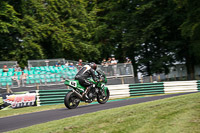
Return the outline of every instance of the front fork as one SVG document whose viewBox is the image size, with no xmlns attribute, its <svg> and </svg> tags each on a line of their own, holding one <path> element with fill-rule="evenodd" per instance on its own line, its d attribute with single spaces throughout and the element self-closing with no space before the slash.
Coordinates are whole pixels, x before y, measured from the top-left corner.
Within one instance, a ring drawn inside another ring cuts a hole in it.
<svg viewBox="0 0 200 133">
<path fill-rule="evenodd" d="M 103 99 L 103 98 L 107 96 L 107 94 L 104 88 L 98 88 L 99 90 L 100 91 L 96 94 L 99 94 L 99 98 Z"/>
</svg>

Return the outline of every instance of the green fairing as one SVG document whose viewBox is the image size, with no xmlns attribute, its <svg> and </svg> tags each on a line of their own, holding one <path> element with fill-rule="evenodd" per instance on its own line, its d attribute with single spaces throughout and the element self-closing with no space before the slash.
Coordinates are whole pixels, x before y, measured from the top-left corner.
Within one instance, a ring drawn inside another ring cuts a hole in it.
<svg viewBox="0 0 200 133">
<path fill-rule="evenodd" d="M 107 81 L 106 77 L 102 71 L 98 71 L 96 72 L 97 80 L 96 82 L 91 78 L 86 79 L 93 84 L 91 89 L 87 92 L 86 91 L 86 87 L 84 87 L 80 85 L 78 80 L 67 80 L 63 83 L 67 86 L 71 87 L 71 90 L 69 90 L 70 92 L 66 94 L 64 101 L 65 106 L 69 109 L 73 109 L 77 107 L 79 105 L 80 101 L 85 101 L 86 103 L 90 103 L 96 99 L 98 103 L 103 104 L 105 104 L 108 100 L 110 95 L 108 87 L 105 86 L 105 85 Z M 85 91 L 85 95 L 84 93 Z"/>
<path fill-rule="evenodd" d="M 108 87 L 104 87 L 105 96 L 107 96 L 107 93 Z"/>
<path fill-rule="evenodd" d="M 78 80 L 66 80 L 64 83 L 64 84 L 73 88 L 77 88 L 81 93 L 85 91 L 86 87 L 84 87 L 80 85 Z M 75 86 L 71 83 L 75 83 L 76 85 Z"/>
<path fill-rule="evenodd" d="M 95 75 L 100 76 L 99 78 L 102 80 L 100 82 L 96 82 L 91 78 L 87 79 L 94 84 L 96 84 L 97 87 L 103 89 L 105 93 L 106 97 L 107 96 L 107 92 L 108 88 L 104 85 L 107 83 L 107 79 L 104 73 L 102 72 L 104 71 L 98 70 L 99 71 L 95 71 Z M 81 94 L 86 90 L 86 87 L 84 87 L 80 85 L 78 80 L 67 80 L 63 83 L 66 85 L 71 87 L 75 89 L 78 89 Z"/>
<path fill-rule="evenodd" d="M 77 88 L 81 93 L 85 91 L 86 87 L 84 87 L 80 85 L 78 80 L 66 80 L 64 83 L 64 84 L 73 88 Z M 97 85 L 97 87 L 99 87 L 103 89 L 104 89 L 105 95 L 107 95 L 107 93 L 106 93 L 108 89 L 109 88 L 104 86 L 106 85 L 104 84 L 107 83 L 107 79 L 105 77 L 105 81 L 103 81 L 106 83 L 101 83 L 99 82 Z M 91 78 L 90 77 L 89 81 L 95 84 L 97 83 Z"/>
<path fill-rule="evenodd" d="M 104 84 L 107 83 L 107 79 L 105 77 L 105 81 L 103 81 L 106 83 L 101 83 L 99 82 L 97 85 L 97 87 L 104 89 L 105 94 L 107 97 L 107 91 L 108 87 L 104 86 L 106 85 Z M 93 79 L 89 79 L 89 81 L 93 82 L 95 85 L 96 83 Z"/>
<path fill-rule="evenodd" d="M 105 83 L 107 83 L 107 78 L 105 78 Z"/>
</svg>

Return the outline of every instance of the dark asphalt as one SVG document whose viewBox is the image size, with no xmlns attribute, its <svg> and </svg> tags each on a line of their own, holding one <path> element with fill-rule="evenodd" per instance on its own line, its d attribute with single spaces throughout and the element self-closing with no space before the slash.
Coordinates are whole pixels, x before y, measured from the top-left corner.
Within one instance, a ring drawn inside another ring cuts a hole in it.
<svg viewBox="0 0 200 133">
<path fill-rule="evenodd" d="M 69 110 L 69 109 L 64 108 L 60 109 L 51 110 L 39 112 L 26 114 L 8 117 L 2 118 L 0 118 L 0 132 L 4 132 L 17 129 L 20 128 L 28 127 L 29 126 L 46 122 L 65 118 L 79 115 L 89 113 L 107 109 L 109 109 L 123 106 L 135 104 L 162 99 L 170 97 L 188 94 L 190 93 L 181 93 L 179 94 L 174 94 L 158 96 L 148 97 L 132 99 L 128 99 L 124 100 L 109 102 L 105 104 L 93 104 L 82 106 L 77 107 L 79 108 Z"/>
</svg>

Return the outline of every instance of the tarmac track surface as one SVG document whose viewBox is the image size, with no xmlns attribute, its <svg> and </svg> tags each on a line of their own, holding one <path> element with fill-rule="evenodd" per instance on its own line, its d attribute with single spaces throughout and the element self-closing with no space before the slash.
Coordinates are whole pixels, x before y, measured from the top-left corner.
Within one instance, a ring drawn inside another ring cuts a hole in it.
<svg viewBox="0 0 200 133">
<path fill-rule="evenodd" d="M 3 118 L 0 118 L 0 132 L 4 132 L 21 128 L 27 127 L 33 125 L 42 123 L 50 121 L 57 120 L 65 118 L 79 115 L 83 114 L 90 113 L 98 111 L 103 110 L 129 105 L 141 103 L 151 101 L 167 98 L 182 95 L 189 94 L 191 93 L 182 93 L 178 94 L 173 94 L 157 96 L 140 98 L 130 99 L 116 101 L 105 103 L 107 104 L 92 104 L 88 105 L 80 106 L 75 109 L 66 109 L 66 108 L 51 110 L 39 112 L 32 113 L 14 116 L 7 117 Z"/>
</svg>

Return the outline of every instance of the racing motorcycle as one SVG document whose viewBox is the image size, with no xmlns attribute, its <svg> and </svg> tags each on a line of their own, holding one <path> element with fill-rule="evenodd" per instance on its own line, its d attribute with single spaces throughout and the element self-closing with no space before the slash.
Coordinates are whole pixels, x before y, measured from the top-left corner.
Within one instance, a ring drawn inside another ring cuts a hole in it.
<svg viewBox="0 0 200 133">
<path fill-rule="evenodd" d="M 87 103 L 90 103 L 96 99 L 97 99 L 97 102 L 101 104 L 105 104 L 108 100 L 110 95 L 110 93 L 108 89 L 109 88 L 104 85 L 107 83 L 107 79 L 105 75 L 102 70 L 97 70 L 96 73 L 96 75 L 99 80 L 100 81 L 95 82 L 92 78 L 88 80 L 92 82 L 93 82 L 93 86 L 87 94 L 87 95 L 89 99 L 86 99 L 83 95 L 83 91 L 84 93 L 86 89 L 87 88 L 80 85 L 78 80 L 67 80 L 63 83 L 67 86 L 69 86 L 69 90 L 70 89 L 72 90 L 70 92 L 66 94 L 64 101 L 65 106 L 69 109 L 73 109 L 77 107 L 79 105 L 80 101 L 83 101 Z"/>
</svg>

